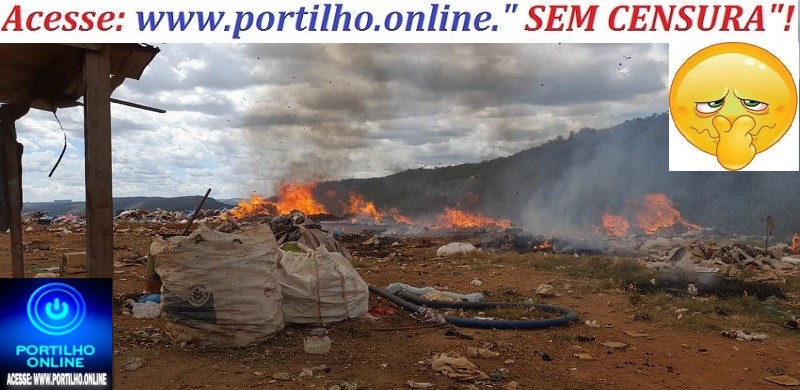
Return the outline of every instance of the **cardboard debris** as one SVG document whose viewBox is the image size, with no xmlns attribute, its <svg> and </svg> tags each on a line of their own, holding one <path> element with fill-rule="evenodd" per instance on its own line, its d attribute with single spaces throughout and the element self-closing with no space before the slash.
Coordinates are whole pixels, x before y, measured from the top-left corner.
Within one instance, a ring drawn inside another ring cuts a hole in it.
<svg viewBox="0 0 800 390">
<path fill-rule="evenodd" d="M 422 382 L 416 382 L 413 380 L 409 380 L 405 383 L 411 388 L 417 389 L 430 388 L 434 386 L 432 383 Z"/>
<path fill-rule="evenodd" d="M 632 331 L 623 331 L 623 333 L 631 337 L 637 338 L 644 337 L 649 337 L 649 334 L 644 332 Z"/>
<path fill-rule="evenodd" d="M 767 338 L 767 334 L 753 333 L 749 334 L 741 330 L 731 330 L 727 331 L 720 332 L 724 337 L 731 338 L 741 341 L 762 341 Z"/>
<path fill-rule="evenodd" d="M 140 368 L 144 365 L 144 359 L 140 357 L 136 357 L 128 360 L 123 366 L 124 370 L 129 371 L 134 371 Z"/>
<path fill-rule="evenodd" d="M 594 359 L 590 354 L 586 353 L 578 353 L 574 354 L 574 356 L 581 360 L 594 360 Z"/>
<path fill-rule="evenodd" d="M 765 282 L 785 282 L 785 278 L 782 277 L 774 272 L 765 272 L 761 274 L 751 277 L 745 279 L 746 282 L 756 283 Z"/>
<path fill-rule="evenodd" d="M 329 372 L 330 370 L 327 366 L 323 364 L 323 365 L 316 366 L 308 368 L 302 368 L 302 370 L 299 376 L 299 378 L 308 377 L 313 377 L 316 372 L 319 371 L 325 372 Z"/>
<path fill-rule="evenodd" d="M 515 381 L 510 381 L 510 382 L 503 386 L 502 389 L 503 390 L 517 390 L 519 387 L 518 383 Z"/>
<path fill-rule="evenodd" d="M 600 345 L 605 346 L 614 349 L 625 349 L 628 345 L 628 344 L 620 342 L 605 342 Z"/>
<path fill-rule="evenodd" d="M 448 352 L 435 355 L 431 361 L 431 365 L 434 370 L 442 373 L 453 379 L 460 381 L 467 381 L 486 380 L 490 378 L 487 374 L 482 371 L 472 362 L 454 352 Z"/>
<path fill-rule="evenodd" d="M 800 385 L 800 380 L 790 376 L 786 375 L 780 375 L 776 376 L 771 376 L 763 377 L 763 379 L 768 381 L 774 383 L 785 386 L 796 386 Z"/>
<path fill-rule="evenodd" d="M 491 358 L 499 356 L 499 352 L 492 351 L 486 348 L 482 348 L 468 347 L 468 356 L 470 357 Z"/>
<path fill-rule="evenodd" d="M 545 297 L 553 295 L 552 291 L 554 287 L 551 285 L 545 284 L 541 284 L 536 288 L 534 293 L 539 296 Z"/>
</svg>

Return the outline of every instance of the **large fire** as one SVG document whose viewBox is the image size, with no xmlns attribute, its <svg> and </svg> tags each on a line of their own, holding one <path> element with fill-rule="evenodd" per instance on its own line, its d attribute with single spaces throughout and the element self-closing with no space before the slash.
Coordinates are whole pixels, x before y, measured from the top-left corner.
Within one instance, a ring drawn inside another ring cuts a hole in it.
<svg viewBox="0 0 800 390">
<path fill-rule="evenodd" d="M 791 244 L 788 248 L 789 251 L 794 254 L 800 254 L 800 233 L 797 233 L 793 235 Z"/>
<path fill-rule="evenodd" d="M 366 201 L 361 195 L 351 193 L 349 199 L 349 204 L 345 206 L 345 212 L 360 216 L 365 216 L 377 222 L 381 222 L 384 217 L 378 210 L 374 203 L 370 201 Z"/>
<path fill-rule="evenodd" d="M 400 223 L 402 223 L 410 225 L 414 224 L 414 221 L 410 218 L 403 216 L 397 208 L 391 208 L 389 211 L 389 215 L 393 218 L 395 222 Z"/>
<path fill-rule="evenodd" d="M 679 224 L 689 229 L 699 229 L 700 226 L 690 223 L 683 218 L 678 210 L 674 208 L 671 200 L 662 193 L 644 195 L 637 203 L 638 209 L 635 215 L 636 225 L 648 234 L 652 234 L 661 228 L 668 228 L 673 226 Z"/>
<path fill-rule="evenodd" d="M 653 234 L 661 228 L 670 228 L 677 224 L 689 229 L 697 229 L 701 227 L 685 220 L 673 205 L 671 200 L 664 193 L 646 194 L 638 199 L 629 202 L 630 207 L 627 211 L 633 215 L 633 224 L 647 234 Z M 628 234 L 632 224 L 625 216 L 606 212 L 602 217 L 602 225 L 593 227 L 595 234 L 604 234 L 610 237 L 622 237 Z"/>
<path fill-rule="evenodd" d="M 249 200 L 245 201 L 240 201 L 234 209 L 228 211 L 229 215 L 239 220 L 254 216 L 261 215 L 267 216 L 276 214 L 277 210 L 274 205 L 274 203 L 256 194 L 252 194 Z"/>
<path fill-rule="evenodd" d="M 397 208 L 391 208 L 387 211 L 381 212 L 373 202 L 365 200 L 363 196 L 353 193 L 352 192 L 349 198 L 349 203 L 344 205 L 343 210 L 346 213 L 356 215 L 351 221 L 356 222 L 360 219 L 365 218 L 378 223 L 382 222 L 390 218 L 397 223 L 402 223 L 410 225 L 414 223 L 413 220 L 401 214 Z"/>
<path fill-rule="evenodd" d="M 627 219 L 620 215 L 605 213 L 603 216 L 602 226 L 605 230 L 606 234 L 610 237 L 622 237 L 627 235 L 630 225 Z"/>
<path fill-rule="evenodd" d="M 437 216 L 435 228 L 464 228 L 487 227 L 491 227 L 508 228 L 512 226 L 511 221 L 506 219 L 494 219 L 475 213 L 471 213 L 461 210 L 445 207 L 445 213 Z"/>
<path fill-rule="evenodd" d="M 312 190 L 316 187 L 316 183 L 311 183 L 303 184 L 291 182 L 281 183 L 275 202 L 264 198 L 254 193 L 249 200 L 240 202 L 237 207 L 229 211 L 229 214 L 236 219 L 242 219 L 258 215 L 283 215 L 295 210 L 300 211 L 308 215 L 320 214 L 327 213 L 327 209 L 313 198 Z"/>
</svg>

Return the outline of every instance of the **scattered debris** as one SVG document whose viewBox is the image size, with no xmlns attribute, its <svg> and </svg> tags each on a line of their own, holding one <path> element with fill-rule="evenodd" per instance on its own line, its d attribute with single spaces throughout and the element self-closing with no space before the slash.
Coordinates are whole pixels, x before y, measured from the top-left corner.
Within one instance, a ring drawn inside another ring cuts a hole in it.
<svg viewBox="0 0 800 390">
<path fill-rule="evenodd" d="M 315 372 L 319 371 L 326 372 L 330 372 L 331 369 L 325 365 L 318 365 L 320 366 L 316 366 L 308 368 L 302 368 L 302 370 L 299 376 L 299 378 L 308 377 L 313 377 L 315 373 Z"/>
<path fill-rule="evenodd" d="M 790 376 L 786 375 L 780 375 L 776 376 L 771 376 L 763 377 L 764 380 L 784 386 L 796 386 L 800 385 L 800 380 Z"/>
<path fill-rule="evenodd" d="M 602 326 L 598 324 L 596 320 L 586 320 L 584 324 L 592 328 L 599 328 Z"/>
<path fill-rule="evenodd" d="M 24 251 L 30 253 L 36 251 L 48 250 L 52 250 L 53 248 L 54 247 L 50 244 L 45 242 L 39 241 L 33 241 L 25 245 Z"/>
<path fill-rule="evenodd" d="M 486 348 L 482 348 L 468 347 L 468 356 L 470 357 L 491 358 L 499 356 L 499 352 L 492 351 Z"/>
<path fill-rule="evenodd" d="M 534 293 L 538 296 L 546 297 L 551 296 L 555 295 L 550 292 L 555 288 L 551 285 L 545 284 L 541 284 L 535 289 Z"/>
<path fill-rule="evenodd" d="M 620 342 L 605 342 L 600 345 L 605 346 L 609 348 L 616 349 L 625 349 L 628 345 L 628 344 Z"/>
<path fill-rule="evenodd" d="M 273 379 L 277 380 L 286 381 L 290 381 L 291 379 L 291 374 L 287 372 L 277 372 L 272 375 Z"/>
<path fill-rule="evenodd" d="M 741 330 L 727 330 L 720 333 L 725 337 L 735 339 L 741 341 L 762 341 L 767 338 L 767 334 L 753 333 L 749 334 Z"/>
<path fill-rule="evenodd" d="M 144 359 L 140 357 L 136 357 L 134 358 L 128 359 L 126 363 L 123 366 L 124 370 L 129 371 L 134 371 L 142 367 L 144 363 Z"/>
<path fill-rule="evenodd" d="M 161 309 L 159 304 L 151 301 L 147 301 L 142 303 L 138 302 L 133 303 L 132 308 L 132 314 L 134 318 L 157 318 L 161 313 Z"/>
<path fill-rule="evenodd" d="M 644 332 L 632 331 L 623 331 L 623 333 L 631 337 L 637 338 L 644 337 L 649 337 L 649 334 Z"/>
<path fill-rule="evenodd" d="M 800 323 L 797 318 L 792 318 L 786 321 L 783 326 L 790 329 L 796 330 L 800 329 Z"/>
<path fill-rule="evenodd" d="M 312 336 L 304 339 L 304 351 L 310 354 L 324 354 L 330 351 L 331 345 L 331 339 L 327 336 L 322 337 L 318 336 Z"/>
<path fill-rule="evenodd" d="M 519 387 L 518 383 L 515 381 L 511 381 L 502 387 L 502 390 L 517 390 Z"/>
<path fill-rule="evenodd" d="M 447 256 L 459 253 L 468 253 L 476 250 L 475 246 L 469 243 L 453 242 L 439 248 L 436 252 L 437 256 Z"/>
<path fill-rule="evenodd" d="M 418 389 L 430 388 L 434 386 L 434 384 L 426 382 L 417 382 L 413 380 L 409 380 L 405 383 L 411 388 Z"/>
<path fill-rule="evenodd" d="M 460 381 L 467 381 L 486 380 L 490 378 L 486 373 L 482 371 L 472 362 L 456 353 L 451 351 L 446 353 L 437 354 L 432 358 L 431 365 L 434 370 L 440 372 L 453 379 Z"/>
</svg>

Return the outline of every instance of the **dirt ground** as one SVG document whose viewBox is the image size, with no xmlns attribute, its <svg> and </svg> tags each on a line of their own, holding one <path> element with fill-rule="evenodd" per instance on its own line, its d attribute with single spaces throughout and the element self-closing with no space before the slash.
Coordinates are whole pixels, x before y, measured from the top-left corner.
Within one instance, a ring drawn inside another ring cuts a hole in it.
<svg viewBox="0 0 800 390">
<path fill-rule="evenodd" d="M 484 291 L 490 300 L 524 300 L 529 298 L 571 308 L 580 316 L 580 322 L 567 326 L 540 330 L 512 331 L 457 329 L 468 338 L 447 335 L 448 327 L 426 327 L 401 309 L 373 320 L 353 320 L 330 326 L 331 351 L 323 356 L 304 353 L 301 340 L 311 332 L 309 327 L 289 327 L 263 345 L 238 350 L 200 349 L 171 344 L 162 334 L 163 319 L 135 319 L 115 305 L 114 323 L 115 389 L 243 389 L 247 388 L 316 389 L 344 388 L 398 389 L 411 388 L 406 382 L 432 383 L 434 389 L 496 388 L 543 389 L 763 389 L 792 388 L 766 382 L 762 377 L 785 374 L 800 379 L 800 335 L 771 318 L 726 312 L 719 308 L 732 305 L 714 298 L 655 295 L 642 296 L 611 281 L 569 271 L 573 255 L 472 253 L 451 258 L 436 258 L 436 248 L 449 241 L 438 237 L 429 248 L 413 248 L 410 240 L 398 240 L 399 244 L 364 245 L 356 238 L 343 242 L 355 256 L 354 264 L 366 281 L 381 288 L 394 281 L 464 293 Z M 59 265 L 60 253 L 83 250 L 85 238 L 80 228 L 64 232 L 60 226 L 25 225 L 24 241 L 42 241 L 52 248 L 25 253 L 26 276 L 31 277 L 45 269 Z M 429 362 L 434 354 L 450 351 L 466 356 L 468 347 L 486 347 L 501 354 L 493 358 L 469 358 L 493 379 L 479 384 L 458 382 L 434 371 Z M 115 234 L 115 260 L 135 259 L 147 254 L 152 233 L 179 232 L 180 226 L 119 225 Z M 144 287 L 145 264 L 120 262 L 114 270 L 114 294 L 140 293 Z M 764 332 L 770 337 L 763 341 L 744 342 L 720 336 L 720 328 Z M 0 277 L 11 277 L 9 235 L 0 235 Z M 554 286 L 555 297 L 537 298 L 534 291 L 542 282 Z M 144 365 L 129 372 L 123 365 L 140 357 Z M 628 343 L 626 349 L 612 349 L 600 344 L 609 341 Z M 301 377 L 304 368 L 326 365 L 326 369 Z M 371 306 L 393 306 L 384 300 L 371 295 Z M 289 380 L 272 379 L 275 373 L 288 373 Z M 574 356 L 586 352 L 594 360 L 582 360 Z M 797 305 L 797 295 L 790 294 L 788 305 Z M 641 337 L 631 337 L 625 331 L 647 333 Z M 585 320 L 595 320 L 600 327 L 586 326 Z M 483 283 L 478 286 L 470 283 L 477 278 Z"/>
</svg>

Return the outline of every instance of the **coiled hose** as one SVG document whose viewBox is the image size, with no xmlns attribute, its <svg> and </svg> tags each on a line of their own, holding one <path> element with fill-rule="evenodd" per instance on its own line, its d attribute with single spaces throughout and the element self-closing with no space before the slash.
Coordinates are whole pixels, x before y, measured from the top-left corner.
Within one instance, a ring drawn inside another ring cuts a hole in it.
<svg viewBox="0 0 800 390">
<path fill-rule="evenodd" d="M 428 300 L 411 294 L 400 292 L 399 296 L 391 294 L 370 284 L 369 291 L 392 302 L 408 311 L 416 313 L 423 311 L 423 307 L 434 308 L 447 308 L 471 310 L 486 310 L 498 308 L 520 307 L 527 308 L 535 308 L 539 310 L 563 314 L 563 316 L 554 318 L 530 320 L 505 320 L 471 319 L 454 316 L 443 316 L 446 322 L 455 326 L 469 328 L 514 330 L 537 329 L 566 325 L 578 320 L 578 316 L 570 309 L 558 306 L 545 304 L 518 302 L 457 302 L 433 300 Z"/>
</svg>

